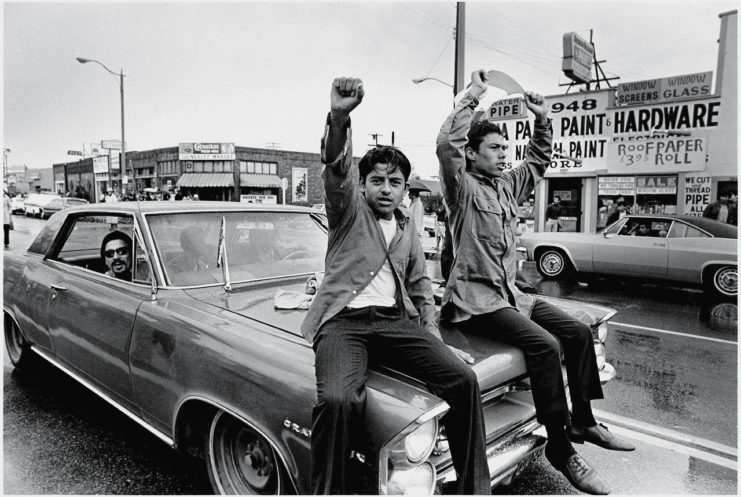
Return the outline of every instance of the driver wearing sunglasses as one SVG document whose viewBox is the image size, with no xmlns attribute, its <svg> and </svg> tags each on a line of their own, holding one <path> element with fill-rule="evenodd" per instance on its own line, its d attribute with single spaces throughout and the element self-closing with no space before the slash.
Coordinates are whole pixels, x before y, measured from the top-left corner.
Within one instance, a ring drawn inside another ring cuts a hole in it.
<svg viewBox="0 0 741 497">
<path fill-rule="evenodd" d="M 112 231 L 105 236 L 101 245 L 101 256 L 108 270 L 104 275 L 131 282 L 131 254 L 132 240 L 128 235 L 120 231 Z"/>
</svg>

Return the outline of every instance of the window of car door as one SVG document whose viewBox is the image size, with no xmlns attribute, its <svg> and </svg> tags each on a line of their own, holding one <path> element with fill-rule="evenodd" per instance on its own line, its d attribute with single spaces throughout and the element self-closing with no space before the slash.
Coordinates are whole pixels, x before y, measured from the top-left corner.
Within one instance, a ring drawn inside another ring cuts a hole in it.
<svg viewBox="0 0 741 497">
<path fill-rule="evenodd" d="M 619 236 L 639 237 L 660 238 L 666 238 L 672 223 L 672 219 L 655 218 L 641 217 L 635 218 L 631 217 L 623 224 L 618 233 Z"/>
<path fill-rule="evenodd" d="M 129 237 L 134 245 L 131 256 L 131 275 L 134 283 L 148 284 L 150 272 L 148 262 L 141 248 L 136 245 L 133 216 L 125 214 L 105 214 L 85 213 L 80 215 L 70 216 L 65 237 L 58 249 L 50 259 L 94 272 L 109 278 L 115 278 L 106 274 L 109 270 L 105 258 L 101 256 L 101 245 L 105 236 L 114 231 L 118 231 Z M 119 280 L 130 282 L 132 280 Z"/>
<path fill-rule="evenodd" d="M 675 221 L 668 234 L 668 238 L 707 238 L 710 236 L 708 234 L 702 231 L 687 224 L 681 222 Z"/>
</svg>

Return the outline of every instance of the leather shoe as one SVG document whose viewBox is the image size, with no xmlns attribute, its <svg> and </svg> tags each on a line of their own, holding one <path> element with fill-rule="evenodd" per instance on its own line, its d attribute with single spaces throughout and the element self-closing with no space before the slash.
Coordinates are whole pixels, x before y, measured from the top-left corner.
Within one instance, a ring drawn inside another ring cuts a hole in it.
<svg viewBox="0 0 741 497">
<path fill-rule="evenodd" d="M 572 485 L 573 487 L 582 492 L 594 495 L 608 495 L 612 489 L 601 479 L 597 473 L 587 462 L 583 457 L 576 453 L 569 456 L 564 460 L 551 459 L 551 458 L 546 450 L 546 457 L 553 467 L 562 473 Z"/>
<path fill-rule="evenodd" d="M 618 438 L 611 434 L 606 426 L 600 423 L 592 427 L 584 427 L 569 426 L 566 432 L 568 437 L 571 442 L 582 444 L 586 441 L 609 450 L 622 451 L 631 451 L 635 450 L 635 446 L 627 441 Z"/>
</svg>

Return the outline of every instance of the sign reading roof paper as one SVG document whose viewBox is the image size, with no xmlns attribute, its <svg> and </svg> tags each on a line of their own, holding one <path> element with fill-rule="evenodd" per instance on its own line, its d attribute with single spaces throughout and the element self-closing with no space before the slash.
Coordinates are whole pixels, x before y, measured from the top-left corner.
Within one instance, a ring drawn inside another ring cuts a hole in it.
<svg viewBox="0 0 741 497">
<path fill-rule="evenodd" d="M 179 143 L 179 160 L 193 160 L 197 161 L 220 160 L 235 160 L 236 158 L 234 143 L 189 142 L 191 143 Z"/>
</svg>

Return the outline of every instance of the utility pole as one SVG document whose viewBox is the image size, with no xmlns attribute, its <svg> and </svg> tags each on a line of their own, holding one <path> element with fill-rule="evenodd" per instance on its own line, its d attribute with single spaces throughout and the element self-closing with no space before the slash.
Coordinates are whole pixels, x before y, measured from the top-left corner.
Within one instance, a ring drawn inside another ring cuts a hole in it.
<svg viewBox="0 0 741 497">
<path fill-rule="evenodd" d="M 465 53 L 465 2 L 457 2 L 455 40 L 455 67 L 453 91 L 455 97 L 464 87 L 465 83 L 464 65 Z"/>
</svg>

